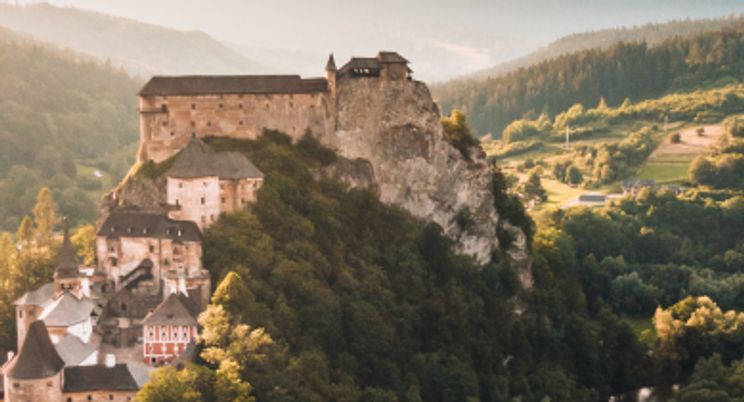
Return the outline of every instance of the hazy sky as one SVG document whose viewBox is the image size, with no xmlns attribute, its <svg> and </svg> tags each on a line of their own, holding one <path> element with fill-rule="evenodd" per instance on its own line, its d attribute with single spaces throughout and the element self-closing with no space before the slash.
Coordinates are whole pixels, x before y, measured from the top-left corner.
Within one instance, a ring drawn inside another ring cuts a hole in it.
<svg viewBox="0 0 744 402">
<path fill-rule="evenodd" d="M 380 49 L 394 49 L 409 55 L 439 53 L 462 62 L 468 70 L 480 69 L 524 54 L 565 34 L 604 28 L 686 18 L 714 17 L 744 12 L 744 0 L 435 0 L 210 0 L 48 0 L 52 4 L 74 6 L 184 30 L 199 29 L 221 40 L 237 44 L 275 48 L 295 49 L 323 54 L 334 50 L 342 59 L 352 54 L 365 55 Z"/>
</svg>

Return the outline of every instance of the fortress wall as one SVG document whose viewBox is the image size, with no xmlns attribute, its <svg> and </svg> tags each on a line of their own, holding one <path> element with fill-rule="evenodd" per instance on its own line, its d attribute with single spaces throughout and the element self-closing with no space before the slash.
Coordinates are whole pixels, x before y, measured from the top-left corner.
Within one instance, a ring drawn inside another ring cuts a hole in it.
<svg viewBox="0 0 744 402">
<path fill-rule="evenodd" d="M 265 128 L 279 130 L 297 139 L 301 138 L 308 129 L 317 135 L 325 132 L 328 118 L 326 111 L 327 94 L 318 92 L 298 94 L 264 94 L 177 96 L 156 96 L 140 97 L 140 130 L 141 142 L 138 161 L 151 160 L 159 162 L 171 156 L 185 146 L 193 132 L 200 137 L 211 136 L 226 136 L 236 138 L 253 139 L 259 136 Z"/>
</svg>

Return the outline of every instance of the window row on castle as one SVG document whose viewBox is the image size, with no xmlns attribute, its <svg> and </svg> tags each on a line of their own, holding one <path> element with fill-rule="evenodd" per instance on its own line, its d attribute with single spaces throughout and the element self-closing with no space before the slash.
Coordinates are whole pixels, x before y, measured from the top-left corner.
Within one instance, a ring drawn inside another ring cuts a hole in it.
<svg viewBox="0 0 744 402">
<path fill-rule="evenodd" d="M 196 332 L 195 328 L 188 326 L 159 326 L 157 331 L 154 326 L 147 326 L 145 337 L 145 341 L 174 341 L 189 342 L 191 339 L 191 334 L 192 330 Z M 157 335 L 161 335 L 158 338 Z"/>
</svg>

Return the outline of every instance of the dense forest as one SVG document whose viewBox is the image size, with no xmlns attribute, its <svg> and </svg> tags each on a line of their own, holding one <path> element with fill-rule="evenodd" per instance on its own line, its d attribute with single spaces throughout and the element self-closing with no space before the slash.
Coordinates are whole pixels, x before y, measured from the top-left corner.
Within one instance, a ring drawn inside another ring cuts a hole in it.
<svg viewBox="0 0 744 402">
<path fill-rule="evenodd" d="M 618 42 L 638 42 L 643 41 L 652 46 L 678 36 L 682 37 L 707 31 L 718 30 L 724 27 L 739 23 L 744 19 L 743 15 L 733 15 L 726 18 L 687 20 L 678 20 L 661 23 L 650 23 L 640 26 L 615 28 L 571 34 L 561 38 L 525 56 L 466 76 L 440 85 L 444 87 L 452 85 L 456 82 L 496 77 L 567 54 L 590 49 L 605 49 Z M 435 85 L 433 89 L 438 90 L 439 86 Z"/>
<path fill-rule="evenodd" d="M 453 401 L 545 400 L 597 400 L 641 386 L 647 363 L 644 349 L 627 326 L 608 308 L 588 308 L 577 266 L 565 263 L 564 240 L 542 236 L 535 243 L 534 288 L 525 294 L 516 277 L 519 267 L 511 266 L 505 256 L 495 256 L 493 262 L 480 268 L 469 258 L 454 254 L 440 227 L 417 220 L 399 208 L 381 204 L 372 192 L 349 190 L 335 181 L 313 179 L 313 170 L 333 161 L 334 155 L 308 139 L 295 146 L 282 134 L 268 133 L 257 141 L 211 140 L 213 147 L 244 151 L 269 178 L 259 192 L 258 201 L 250 213 L 227 214 L 205 233 L 205 261 L 217 284 L 210 308 L 201 316 L 204 366 L 191 366 L 178 373 L 172 368 L 161 368 L 138 396 L 142 400 L 226 400 L 248 391 L 258 400 L 285 401 Z M 501 214 L 531 224 L 504 189 L 503 176 L 494 171 L 494 189 Z"/>
<path fill-rule="evenodd" d="M 123 72 L 70 52 L 57 50 L 40 43 L 23 39 L 8 31 L 0 30 L 0 140 L 3 144 L 0 151 L 0 230 L 15 230 L 42 186 L 50 187 L 58 201 L 61 212 L 75 223 L 84 221 L 91 222 L 95 217 L 98 196 L 105 190 L 114 186 L 132 164 L 137 134 L 136 93 L 141 84 L 140 80 L 131 78 Z M 93 175 L 96 169 L 101 175 Z"/>
<path fill-rule="evenodd" d="M 435 92 L 437 100 L 444 111 L 456 108 L 464 110 L 473 126 L 480 134 L 491 133 L 497 137 L 511 121 L 525 117 L 535 118 L 542 113 L 552 116 L 580 102 L 584 107 L 594 107 L 603 97 L 609 106 L 619 106 L 626 98 L 634 102 L 655 97 L 670 91 L 681 91 L 736 82 L 744 75 L 744 23 L 740 22 L 719 31 L 707 32 L 686 38 L 678 37 L 650 47 L 646 42 L 619 42 L 604 50 L 594 49 L 563 56 L 522 69 L 502 77 L 461 82 L 437 88 Z"/>
</svg>

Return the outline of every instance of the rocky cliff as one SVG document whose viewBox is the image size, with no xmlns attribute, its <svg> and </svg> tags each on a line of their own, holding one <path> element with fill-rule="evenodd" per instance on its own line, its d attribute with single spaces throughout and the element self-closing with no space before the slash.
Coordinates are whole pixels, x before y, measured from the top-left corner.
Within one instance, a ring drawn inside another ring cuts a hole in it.
<svg viewBox="0 0 744 402">
<path fill-rule="evenodd" d="M 496 229 L 500 218 L 495 208 L 491 185 L 491 174 L 483 152 L 479 149 L 472 149 L 468 160 L 447 141 L 441 124 L 439 111 L 426 85 L 415 81 L 389 81 L 370 79 L 354 79 L 338 84 L 336 131 L 320 141 L 344 158 L 344 165 L 331 169 L 335 176 L 356 186 L 367 186 L 371 183 L 383 202 L 401 206 L 416 216 L 438 223 L 449 237 L 455 240 L 460 251 L 473 256 L 481 263 L 487 262 L 499 247 Z M 521 230 L 508 224 L 502 225 L 516 240 L 508 252 L 514 260 L 527 262 L 525 237 Z M 522 277 L 524 283 L 530 282 L 528 277 Z M 365 173 L 373 177 L 363 177 Z"/>
</svg>

